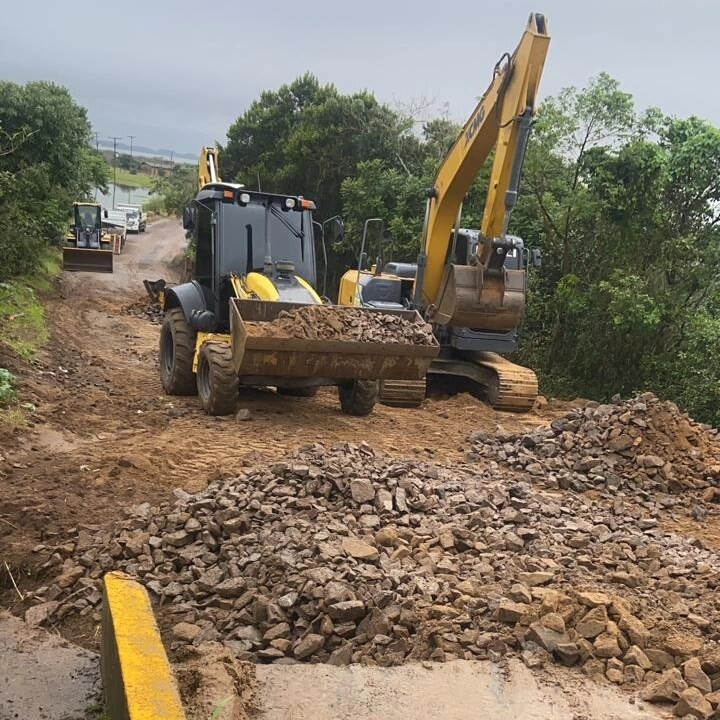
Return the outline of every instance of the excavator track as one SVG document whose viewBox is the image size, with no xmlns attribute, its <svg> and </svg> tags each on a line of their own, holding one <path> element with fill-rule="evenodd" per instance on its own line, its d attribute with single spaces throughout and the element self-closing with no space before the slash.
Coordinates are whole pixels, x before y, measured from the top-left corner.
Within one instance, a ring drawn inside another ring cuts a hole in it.
<svg viewBox="0 0 720 720">
<path fill-rule="evenodd" d="M 537 377 L 533 371 L 513 363 L 498 354 L 490 352 L 476 352 L 460 356 L 456 355 L 442 356 L 433 361 L 428 373 L 439 378 L 462 378 L 484 388 L 488 402 L 495 409 L 519 412 L 529 411 L 534 406 L 538 393 L 538 384 Z"/>
<path fill-rule="evenodd" d="M 534 406 L 538 393 L 538 382 L 536 374 L 531 370 L 516 364 L 495 353 L 486 352 L 479 354 L 474 361 L 484 370 L 487 375 L 486 385 L 489 403 L 496 409 L 520 412 L 528 411 Z"/>
<path fill-rule="evenodd" d="M 426 378 L 419 380 L 381 380 L 379 397 L 381 404 L 392 407 L 411 408 L 416 408 L 420 406 L 424 400 L 426 395 Z"/>
</svg>

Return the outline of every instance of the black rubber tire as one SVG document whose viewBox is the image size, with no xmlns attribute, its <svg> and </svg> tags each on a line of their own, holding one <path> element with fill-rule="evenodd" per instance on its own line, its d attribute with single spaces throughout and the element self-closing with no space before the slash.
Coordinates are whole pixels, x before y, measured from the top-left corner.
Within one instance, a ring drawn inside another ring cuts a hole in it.
<svg viewBox="0 0 720 720">
<path fill-rule="evenodd" d="M 196 379 L 192 369 L 195 349 L 196 332 L 187 322 L 181 308 L 172 308 L 166 312 L 161 328 L 159 355 L 161 380 L 166 393 L 170 395 L 193 395 L 197 393 Z"/>
<path fill-rule="evenodd" d="M 232 414 L 236 409 L 238 398 L 239 379 L 233 368 L 231 347 L 226 343 L 208 342 L 203 345 L 199 355 L 197 373 L 197 382 L 198 394 L 205 412 L 210 415 L 221 416 Z"/>
<path fill-rule="evenodd" d="M 366 416 L 371 413 L 378 399 L 379 393 L 379 382 L 372 380 L 356 380 L 338 385 L 338 392 L 342 410 L 349 415 L 358 416 Z"/>
<path fill-rule="evenodd" d="M 295 397 L 312 397 L 316 396 L 319 389 L 318 387 L 310 387 L 284 388 L 278 387 L 276 392 L 280 395 Z"/>
</svg>

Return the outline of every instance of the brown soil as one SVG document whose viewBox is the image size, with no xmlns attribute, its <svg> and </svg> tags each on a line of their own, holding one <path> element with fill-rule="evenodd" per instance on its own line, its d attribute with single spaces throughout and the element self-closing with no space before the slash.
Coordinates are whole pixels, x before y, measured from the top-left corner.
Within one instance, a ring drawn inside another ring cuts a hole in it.
<svg viewBox="0 0 720 720">
<path fill-rule="evenodd" d="M 249 463 L 315 442 L 368 441 L 378 450 L 439 460 L 460 458 L 467 451 L 467 433 L 474 429 L 494 430 L 498 424 L 517 431 L 546 423 L 568 407 L 558 402 L 524 416 L 496 412 L 469 394 L 429 400 L 417 411 L 378 406 L 368 419 L 342 414 L 334 389 L 322 390 L 314 399 L 280 396 L 271 390 L 248 390 L 242 392 L 240 406 L 250 410 L 250 421 L 204 416 L 197 397 L 168 397 L 162 392 L 157 365 L 158 324 L 127 313 L 127 307 L 141 296 L 143 277 L 172 279 L 184 241 L 182 230 L 173 220 L 155 224 L 147 234 L 130 238 L 123 255 L 116 258 L 114 274 L 64 273 L 55 295 L 46 299 L 52 341 L 32 365 L 12 364 L 20 379 L 21 395 L 38 407 L 30 428 L 0 438 L 0 558 L 8 563 L 21 592 L 35 588 L 44 581 L 44 572 L 32 551 L 37 544 L 60 545 L 71 528 L 106 525 L 123 516 L 124 508 L 144 502 L 158 503 L 170 497 L 175 487 L 193 491 L 203 488 L 215 477 L 232 474 Z M 83 617 L 66 628 L 66 634 L 87 646 L 96 643 L 96 624 Z M 3 605 L 18 613 L 23 610 L 4 566 L 0 574 Z"/>
</svg>

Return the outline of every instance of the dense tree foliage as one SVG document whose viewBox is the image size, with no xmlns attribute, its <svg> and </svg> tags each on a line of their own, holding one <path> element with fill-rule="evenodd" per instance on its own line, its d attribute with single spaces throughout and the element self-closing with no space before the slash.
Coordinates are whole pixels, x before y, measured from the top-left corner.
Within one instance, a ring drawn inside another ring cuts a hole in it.
<svg viewBox="0 0 720 720">
<path fill-rule="evenodd" d="M 9 82 L 0 82 L 0 259 L 0 280 L 33 269 L 43 246 L 64 236 L 72 202 L 87 197 L 93 185 L 102 185 L 107 182 L 106 164 L 98 153 L 89 147 L 91 132 L 85 109 L 76 104 L 66 89 L 48 82 L 35 82 L 19 85 Z"/>
<path fill-rule="evenodd" d="M 522 236 L 529 246 L 543 249 L 544 267 L 532 272 L 527 314 L 518 358 L 538 371 L 546 392 L 602 398 L 650 388 L 676 400 L 701 418 L 720 424 L 720 368 L 711 360 L 720 347 L 720 295 L 717 278 L 720 265 L 720 131 L 698 118 L 668 118 L 655 108 L 638 116 L 631 96 L 604 73 L 583 89 L 570 88 L 542 102 L 524 168 L 520 200 L 509 230 Z M 336 278 L 357 256 L 364 219 L 381 216 L 393 234 L 395 259 L 414 260 L 418 250 L 426 192 L 443 156 L 457 135 L 458 127 L 444 117 L 424 123 L 418 133 L 412 120 L 381 104 L 369 93 L 342 96 L 333 86 L 321 86 L 313 76 L 305 76 L 275 92 L 265 92 L 230 128 L 222 166 L 224 176 L 272 191 L 304 194 L 318 200 L 320 220 L 341 212 L 346 222 L 345 238 L 333 247 L 331 277 Z M 490 163 L 469 192 L 463 210 L 463 226 L 480 226 Z"/>
</svg>

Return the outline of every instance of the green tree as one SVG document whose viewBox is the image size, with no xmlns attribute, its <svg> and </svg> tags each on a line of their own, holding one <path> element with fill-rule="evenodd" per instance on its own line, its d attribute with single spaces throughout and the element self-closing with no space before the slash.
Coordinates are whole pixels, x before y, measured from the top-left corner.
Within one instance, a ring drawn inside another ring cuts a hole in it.
<svg viewBox="0 0 720 720">
<path fill-rule="evenodd" d="M 584 90 L 567 90 L 543 104 L 523 176 L 524 193 L 513 221 L 513 229 L 544 250 L 545 265 L 533 278 L 521 349 L 521 359 L 539 370 L 549 391 L 603 397 L 647 388 L 665 393 L 705 419 L 720 420 L 720 373 L 703 366 L 701 332 L 717 338 L 717 276 L 719 240 L 717 211 L 720 131 L 695 118 L 684 120 L 663 118 L 656 110 L 637 118 L 632 109 L 632 99 L 607 76 L 601 76 Z M 691 367 L 693 382 L 687 380 Z"/>
<path fill-rule="evenodd" d="M 43 246 L 64 236 L 73 201 L 88 198 L 92 187 L 106 185 L 108 177 L 106 164 L 98 153 L 89 146 L 91 130 L 85 109 L 76 104 L 66 89 L 49 82 L 33 82 L 22 85 L 0 81 L 0 232 L 0 254 L 4 258 L 0 268 L 0 279 L 31 270 Z"/>
<path fill-rule="evenodd" d="M 196 166 L 191 165 L 177 164 L 173 169 L 172 173 L 168 176 L 156 178 L 153 183 L 153 193 L 158 195 L 161 200 L 161 209 L 166 213 L 178 216 L 182 215 L 183 208 L 189 204 L 197 193 L 198 173 Z"/>
<path fill-rule="evenodd" d="M 221 174 L 225 178 L 273 192 L 304 195 L 318 203 L 319 217 L 326 218 L 341 212 L 341 185 L 346 178 L 354 176 L 358 163 L 380 158 L 393 167 L 402 167 L 403 155 L 411 155 L 418 142 L 411 134 L 412 123 L 378 101 L 371 93 L 365 92 L 343 95 L 332 85 L 321 85 L 314 76 L 307 74 L 275 91 L 265 91 L 228 130 L 228 142 L 221 156 Z"/>
</svg>

